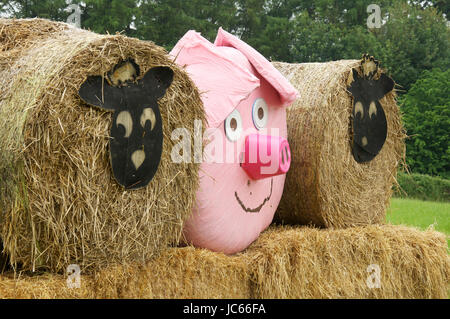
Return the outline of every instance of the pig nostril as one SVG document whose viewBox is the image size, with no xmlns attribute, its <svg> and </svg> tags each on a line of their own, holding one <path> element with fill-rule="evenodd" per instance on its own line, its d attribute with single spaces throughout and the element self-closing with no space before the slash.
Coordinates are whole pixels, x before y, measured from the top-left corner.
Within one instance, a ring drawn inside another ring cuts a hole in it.
<svg viewBox="0 0 450 319">
<path fill-rule="evenodd" d="M 286 152 L 282 151 L 282 163 L 284 166 L 285 162 L 285 153 Z"/>
<path fill-rule="evenodd" d="M 287 147 L 285 147 L 286 156 L 287 158 L 287 162 L 291 161 L 290 160 L 290 155 L 289 151 Z"/>
</svg>

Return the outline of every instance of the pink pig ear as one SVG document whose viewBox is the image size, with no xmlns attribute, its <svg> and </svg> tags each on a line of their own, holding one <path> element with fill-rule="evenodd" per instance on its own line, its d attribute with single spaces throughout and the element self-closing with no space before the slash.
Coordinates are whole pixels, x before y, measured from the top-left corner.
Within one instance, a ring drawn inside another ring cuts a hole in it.
<svg viewBox="0 0 450 319">
<path fill-rule="evenodd" d="M 209 127 L 215 128 L 221 125 L 228 115 L 260 85 L 259 79 L 252 74 L 242 63 L 236 62 L 235 56 L 228 50 L 215 46 L 196 32 L 191 30 L 187 32 L 170 53 L 178 65 L 185 66 L 189 75 L 201 92 L 203 101 L 207 116 Z M 237 54 L 241 54 L 235 50 Z"/>
<path fill-rule="evenodd" d="M 268 81 L 271 85 L 279 94 L 282 106 L 288 106 L 296 100 L 298 92 L 280 72 L 263 56 L 253 48 L 238 38 L 225 31 L 221 28 L 219 28 L 218 34 L 214 44 L 219 47 L 231 47 L 240 51 L 250 62 L 262 77 Z"/>
</svg>

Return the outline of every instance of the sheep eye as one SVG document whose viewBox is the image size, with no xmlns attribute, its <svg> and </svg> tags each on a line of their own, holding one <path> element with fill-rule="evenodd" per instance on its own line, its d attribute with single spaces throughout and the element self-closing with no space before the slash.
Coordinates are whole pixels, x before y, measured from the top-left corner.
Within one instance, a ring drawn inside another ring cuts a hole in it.
<svg viewBox="0 0 450 319">
<path fill-rule="evenodd" d="M 133 130 L 133 123 L 132 118 L 129 112 L 127 111 L 123 111 L 121 112 L 120 112 L 117 118 L 116 123 L 117 126 L 122 125 L 125 129 L 125 133 L 124 137 L 127 138 L 129 138 L 130 137 Z"/>
<path fill-rule="evenodd" d="M 153 109 L 149 108 L 145 108 L 141 116 L 140 123 L 143 128 L 145 128 L 146 122 L 149 121 L 150 121 L 151 126 L 151 130 L 153 130 L 155 126 L 156 122 L 156 117 L 154 112 Z"/>
</svg>

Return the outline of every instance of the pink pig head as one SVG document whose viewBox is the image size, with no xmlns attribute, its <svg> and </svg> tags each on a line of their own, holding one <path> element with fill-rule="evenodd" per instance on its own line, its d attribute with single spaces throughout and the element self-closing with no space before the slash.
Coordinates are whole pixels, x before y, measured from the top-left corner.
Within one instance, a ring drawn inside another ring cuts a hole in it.
<svg viewBox="0 0 450 319">
<path fill-rule="evenodd" d="M 184 228 L 184 236 L 187 243 L 212 250 L 232 254 L 244 250 L 270 225 L 282 195 L 286 174 L 290 167 L 291 155 L 287 137 L 286 116 L 286 107 L 296 99 L 298 93 L 285 78 L 260 54 L 250 46 L 220 28 L 214 45 L 194 31 L 190 31 L 177 43 L 171 54 L 179 65 L 184 66 L 201 92 L 208 121 L 208 133 L 203 162 L 200 169 L 200 184 L 194 211 Z"/>
</svg>

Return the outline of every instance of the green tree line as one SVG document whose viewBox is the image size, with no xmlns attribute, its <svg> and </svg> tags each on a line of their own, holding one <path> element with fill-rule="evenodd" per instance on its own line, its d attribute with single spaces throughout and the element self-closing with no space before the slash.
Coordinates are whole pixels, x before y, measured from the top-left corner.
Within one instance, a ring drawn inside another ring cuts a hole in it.
<svg viewBox="0 0 450 319">
<path fill-rule="evenodd" d="M 100 33 L 111 33 L 122 32 L 126 35 L 152 41 L 170 50 L 188 30 L 194 29 L 210 40 L 214 40 L 217 30 L 220 26 L 246 41 L 269 59 L 288 62 L 319 62 L 343 59 L 355 59 L 367 52 L 379 59 L 397 83 L 401 108 L 404 114 L 405 126 L 410 137 L 407 141 L 407 163 L 413 172 L 450 177 L 449 118 L 449 99 L 450 33 L 448 18 L 450 7 L 449 0 L 422 1 L 418 0 L 379 0 L 375 2 L 381 7 L 382 28 L 369 29 L 367 25 L 368 13 L 367 8 L 374 0 L 144 0 L 26 0 L 6 1 L 0 0 L 1 16 L 22 18 L 39 17 L 65 22 L 70 13 L 64 10 L 69 2 L 79 4 L 82 10 L 82 27 Z"/>
</svg>

